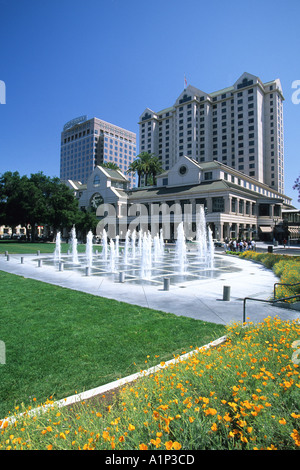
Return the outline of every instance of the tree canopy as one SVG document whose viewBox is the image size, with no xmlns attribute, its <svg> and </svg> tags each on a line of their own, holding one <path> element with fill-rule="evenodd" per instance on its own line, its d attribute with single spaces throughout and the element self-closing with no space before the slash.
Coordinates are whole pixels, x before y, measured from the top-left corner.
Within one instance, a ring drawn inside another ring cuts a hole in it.
<svg viewBox="0 0 300 470">
<path fill-rule="evenodd" d="M 138 187 L 141 187 L 141 181 L 143 175 L 145 178 L 145 185 L 147 186 L 152 179 L 152 184 L 156 186 L 156 178 L 157 174 L 161 173 L 162 167 L 159 159 L 153 153 L 143 152 L 136 156 L 136 158 L 128 167 L 127 173 L 138 173 Z"/>
<path fill-rule="evenodd" d="M 295 181 L 293 188 L 294 189 L 298 191 L 298 202 L 300 202 L 300 175 Z"/>
<path fill-rule="evenodd" d="M 73 224 L 79 223 L 86 228 L 86 224 L 90 225 L 89 229 L 94 229 L 96 225 L 97 221 L 96 217 L 86 213 L 82 213 L 78 206 L 78 202 L 74 196 L 72 191 L 56 177 L 51 178 L 45 175 L 41 172 L 22 177 L 18 172 L 6 172 L 0 176 L 0 224 L 14 227 L 18 225 L 26 227 L 31 226 L 31 238 L 33 242 L 37 233 L 35 233 L 37 225 L 47 225 L 52 227 L 54 233 L 65 228 L 70 229 Z"/>
<path fill-rule="evenodd" d="M 119 166 L 116 163 L 112 162 L 104 162 L 103 164 L 102 162 L 100 166 L 106 168 L 114 170 L 120 170 Z"/>
</svg>

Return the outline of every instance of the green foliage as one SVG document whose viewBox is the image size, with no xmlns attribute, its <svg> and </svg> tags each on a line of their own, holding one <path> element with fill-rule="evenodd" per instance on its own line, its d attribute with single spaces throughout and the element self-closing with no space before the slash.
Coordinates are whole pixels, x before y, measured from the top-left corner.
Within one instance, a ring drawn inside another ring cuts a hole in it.
<svg viewBox="0 0 300 470">
<path fill-rule="evenodd" d="M 144 174 L 145 178 L 145 185 L 147 186 L 151 178 L 152 185 L 156 185 L 156 175 L 162 171 L 162 167 L 159 159 L 153 154 L 147 152 L 143 152 L 138 155 L 134 161 L 130 164 L 128 168 L 127 173 L 138 173 L 138 186 L 141 187 L 141 178 Z"/>
<path fill-rule="evenodd" d="M 36 225 L 50 225 L 56 231 L 65 227 L 70 229 L 80 215 L 77 201 L 72 192 L 66 185 L 61 183 L 59 178 L 51 178 L 41 173 L 31 174 L 31 176 L 20 176 L 18 172 L 13 173 L 7 172 L 0 176 L 0 223 L 13 227 L 20 225 L 27 227 L 30 224 L 32 232 L 32 242 L 35 238 L 35 229 Z"/>
<path fill-rule="evenodd" d="M 61 450 L 149 450 L 153 458 L 159 459 L 164 451 L 176 450 L 183 451 L 204 450 L 298 450 L 300 445 L 299 421 L 300 417 L 299 398 L 300 392 L 298 354 L 293 345 L 300 336 L 299 321 L 285 321 L 267 318 L 260 324 L 248 324 L 247 329 L 238 323 L 227 328 L 227 341 L 214 348 L 199 348 L 192 354 L 179 357 L 165 368 L 163 364 L 149 375 L 121 387 L 110 397 L 99 396 L 70 406 L 59 408 L 49 398 L 43 413 L 30 417 L 26 409 L 17 409 L 26 414 L 11 425 L 6 421 L 0 437 L 0 449 Z M 153 359 L 155 366 L 161 359 L 147 354 L 147 364 Z"/>
<path fill-rule="evenodd" d="M 276 275 L 280 278 L 280 282 L 284 284 L 295 284 L 300 282 L 300 256 L 295 256 L 283 255 L 268 253 L 259 253 L 247 251 L 240 255 L 241 258 L 252 260 L 261 263 L 268 268 L 273 270 Z M 289 297 L 300 293 L 300 285 L 296 286 L 278 286 L 276 290 L 276 298 Z"/>
</svg>

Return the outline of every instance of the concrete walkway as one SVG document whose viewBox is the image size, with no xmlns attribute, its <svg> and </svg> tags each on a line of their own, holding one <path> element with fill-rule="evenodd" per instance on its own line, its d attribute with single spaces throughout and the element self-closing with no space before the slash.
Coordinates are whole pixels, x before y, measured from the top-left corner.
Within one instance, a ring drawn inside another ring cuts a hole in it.
<svg viewBox="0 0 300 470">
<path fill-rule="evenodd" d="M 226 256 L 233 268 L 230 272 L 222 272 L 218 278 L 184 282 L 177 285 L 170 285 L 170 290 L 164 290 L 163 283 L 154 285 L 114 281 L 105 276 L 87 276 L 83 273 L 67 270 L 60 271 L 53 265 L 45 265 L 43 261 L 49 260 L 49 255 L 22 255 L 25 263 L 21 264 L 21 255 L 10 255 L 8 261 L 5 255 L 0 255 L 0 270 L 63 287 L 80 291 L 95 295 L 149 308 L 172 313 L 178 316 L 185 316 L 209 322 L 226 325 L 232 322 L 238 322 L 243 320 L 243 298 L 252 297 L 259 299 L 268 299 L 272 297 L 274 283 L 279 281 L 273 272 L 259 264 L 217 253 L 217 256 Z M 280 307 L 265 303 L 254 301 L 246 301 L 246 317 L 249 321 L 258 322 L 269 316 L 277 316 L 283 319 L 300 319 L 300 311 Z M 230 301 L 223 300 L 223 286 L 230 286 Z M 38 268 L 38 259 L 42 259 L 42 265 Z"/>
</svg>

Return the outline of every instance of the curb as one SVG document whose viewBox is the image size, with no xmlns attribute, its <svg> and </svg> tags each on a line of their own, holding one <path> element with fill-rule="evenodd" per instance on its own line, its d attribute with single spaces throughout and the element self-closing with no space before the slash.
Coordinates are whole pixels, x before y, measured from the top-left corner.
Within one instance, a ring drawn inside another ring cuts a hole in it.
<svg viewBox="0 0 300 470">
<path fill-rule="evenodd" d="M 166 368 L 170 365 L 186 359 L 201 351 L 214 347 L 216 347 L 226 341 L 227 336 L 223 336 L 214 341 L 183 355 L 163 363 L 154 366 L 149 369 L 136 373 L 110 383 L 91 389 L 88 391 L 73 395 L 49 404 L 43 405 L 42 406 L 20 414 L 19 415 L 6 418 L 0 420 L 0 430 L 7 424 L 12 424 L 24 416 L 33 416 L 42 412 L 45 412 L 50 407 L 58 406 L 59 408 L 73 404 L 85 400 L 89 399 L 97 395 L 102 394 L 126 384 L 134 381 L 139 378 L 145 377 L 162 369 Z"/>
</svg>

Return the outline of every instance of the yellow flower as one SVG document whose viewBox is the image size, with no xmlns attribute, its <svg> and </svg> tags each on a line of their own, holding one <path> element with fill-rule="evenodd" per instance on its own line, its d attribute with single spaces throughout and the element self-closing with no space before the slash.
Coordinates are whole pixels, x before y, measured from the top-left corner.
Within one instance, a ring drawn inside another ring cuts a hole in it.
<svg viewBox="0 0 300 470">
<path fill-rule="evenodd" d="M 286 420 L 283 418 L 279 420 L 279 423 L 285 425 L 286 424 Z"/>
<path fill-rule="evenodd" d="M 214 423 L 213 424 L 211 427 L 212 431 L 217 431 L 218 427 L 217 429 L 217 425 L 218 424 Z"/>
<path fill-rule="evenodd" d="M 130 431 L 131 431 L 135 430 L 135 426 L 131 424 L 129 424 L 128 429 Z"/>
<path fill-rule="evenodd" d="M 175 441 L 173 444 L 173 449 L 176 450 L 180 450 L 182 446 L 181 445 L 179 442 Z"/>
<path fill-rule="evenodd" d="M 165 442 L 165 446 L 167 450 L 171 450 L 173 445 L 173 443 L 170 439 L 170 441 Z"/>
<path fill-rule="evenodd" d="M 211 415 L 214 416 L 217 412 L 217 410 L 212 408 L 209 408 L 205 410 L 205 414 L 207 415 Z"/>
<path fill-rule="evenodd" d="M 143 443 L 139 445 L 139 449 L 142 450 L 148 450 L 148 446 L 145 444 Z"/>
<path fill-rule="evenodd" d="M 156 446 L 157 449 L 160 445 L 161 441 L 161 439 L 159 438 L 155 439 L 157 440 L 152 439 L 151 438 L 150 443 Z"/>
<path fill-rule="evenodd" d="M 295 428 L 291 434 L 291 437 L 294 439 L 296 446 L 300 447 L 300 435 L 299 433 Z"/>
</svg>

